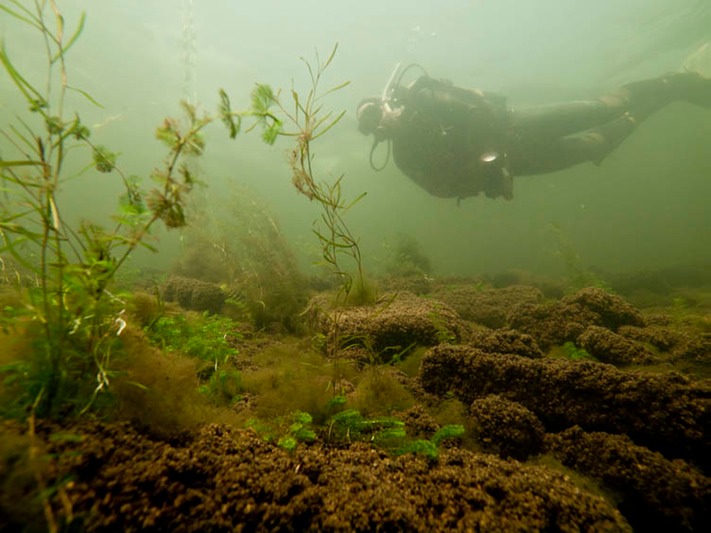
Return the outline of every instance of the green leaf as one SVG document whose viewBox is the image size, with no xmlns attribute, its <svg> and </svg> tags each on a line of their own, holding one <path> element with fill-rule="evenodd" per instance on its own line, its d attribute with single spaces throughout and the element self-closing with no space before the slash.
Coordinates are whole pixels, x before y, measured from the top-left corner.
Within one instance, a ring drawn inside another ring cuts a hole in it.
<svg viewBox="0 0 711 533">
<path fill-rule="evenodd" d="M 431 439 L 435 446 L 438 446 L 443 440 L 451 438 L 457 438 L 463 436 L 465 433 L 465 429 L 463 425 L 445 425 L 437 431 Z"/>
<path fill-rule="evenodd" d="M 67 89 L 78 93 L 85 97 L 88 100 L 93 104 L 98 107 L 104 109 L 104 106 L 94 99 L 90 94 L 83 90 L 72 86 L 67 85 Z"/>
<path fill-rule="evenodd" d="M 271 87 L 265 84 L 258 84 L 252 91 L 251 96 L 252 112 L 258 115 L 264 115 L 268 113 L 271 106 L 277 100 Z"/>
<path fill-rule="evenodd" d="M 379 431 L 374 435 L 374 439 L 378 444 L 383 445 L 387 444 L 393 441 L 400 441 L 407 436 L 405 428 L 399 427 L 394 427 L 392 428 L 385 428 Z"/>
<path fill-rule="evenodd" d="M 110 173 L 115 167 L 116 161 L 118 154 L 110 151 L 105 146 L 98 145 L 93 148 L 93 159 L 96 170 L 102 173 Z"/>
<path fill-rule="evenodd" d="M 41 31 L 45 31 L 44 30 L 38 19 L 28 10 L 23 6 L 19 5 L 17 2 L 13 2 L 23 11 L 29 16 L 24 16 L 6 6 L 0 4 L 0 9 L 6 12 L 12 16 L 32 26 Z"/>
<path fill-rule="evenodd" d="M 338 42 L 336 42 L 329 56 L 325 62 L 320 66 L 320 71 L 322 71 L 326 69 L 330 64 L 334 58 L 336 54 L 338 47 Z"/>
<path fill-rule="evenodd" d="M 340 90 L 346 87 L 351 84 L 350 80 L 348 80 L 328 90 L 319 96 L 322 98 L 326 96 L 327 95 Z"/>
<path fill-rule="evenodd" d="M 27 101 L 31 104 L 31 111 L 37 111 L 46 106 L 46 102 L 39 91 L 38 91 L 26 80 L 20 74 L 15 68 L 8 55 L 4 43 L 0 48 L 0 61 L 8 73 L 15 84 L 25 97 Z"/>
<path fill-rule="evenodd" d="M 178 125 L 174 119 L 166 118 L 162 126 L 158 127 L 155 134 L 156 138 L 164 143 L 172 150 L 176 149 L 180 141 L 180 136 L 178 130 Z"/>
<path fill-rule="evenodd" d="M 231 139 L 235 138 L 239 132 L 241 127 L 241 117 L 232 113 L 229 97 L 223 88 L 219 90 L 220 101 L 218 108 L 219 114 L 222 121 L 229 131 L 229 135 Z"/>
<path fill-rule="evenodd" d="M 296 449 L 298 442 L 293 436 L 283 436 L 278 441 L 278 446 L 290 452 Z"/>
<path fill-rule="evenodd" d="M 364 192 L 359 195 L 353 200 L 350 203 L 343 207 L 343 211 L 346 212 L 363 198 L 367 195 L 367 192 Z"/>
<path fill-rule="evenodd" d="M 17 161 L 10 161 L 0 160 L 0 167 L 4 167 L 27 166 L 42 166 L 45 164 L 40 161 L 27 160 Z"/>
<path fill-rule="evenodd" d="M 74 433 L 62 432 L 56 432 L 49 435 L 49 442 L 63 442 L 78 443 L 83 441 L 84 439 L 83 435 Z"/>
<path fill-rule="evenodd" d="M 278 137 L 282 129 L 282 122 L 275 119 L 270 125 L 266 127 L 262 134 L 263 141 L 269 145 L 273 145 Z"/>
<path fill-rule="evenodd" d="M 437 460 L 439 452 L 436 445 L 431 441 L 420 439 L 410 443 L 400 450 L 401 453 L 411 453 L 423 455 L 428 459 L 432 461 Z"/>
<path fill-rule="evenodd" d="M 79 22 L 78 26 L 74 33 L 68 41 L 66 45 L 62 46 L 55 56 L 51 58 L 51 63 L 56 62 L 59 58 L 64 56 L 69 49 L 73 46 L 81 34 L 83 30 L 86 18 L 85 12 L 82 12 Z"/>
<path fill-rule="evenodd" d="M 80 140 L 85 140 L 89 138 L 91 133 L 89 129 L 80 122 L 79 116 L 75 113 L 75 119 L 71 126 L 68 129 L 68 134 L 72 135 L 75 139 Z"/>
<path fill-rule="evenodd" d="M 312 140 L 314 140 L 328 132 L 332 128 L 341 120 L 344 115 L 345 115 L 346 111 L 344 110 L 331 122 L 322 130 L 313 136 Z M 320 126 L 323 120 L 319 121 L 317 125 Z"/>
</svg>

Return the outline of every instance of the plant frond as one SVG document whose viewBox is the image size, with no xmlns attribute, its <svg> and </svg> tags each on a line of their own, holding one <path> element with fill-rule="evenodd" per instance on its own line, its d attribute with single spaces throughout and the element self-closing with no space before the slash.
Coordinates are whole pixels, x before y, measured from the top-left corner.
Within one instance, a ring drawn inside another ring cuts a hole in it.
<svg viewBox="0 0 711 533">
<path fill-rule="evenodd" d="M 334 58 L 338 49 L 339 44 L 336 42 L 329 56 L 325 62 L 321 65 L 320 70 L 322 71 L 324 70 L 330 65 Z"/>
<path fill-rule="evenodd" d="M 318 97 L 322 98 L 330 94 L 338 91 L 350 85 L 351 82 L 352 81 L 348 80 L 326 91 Z"/>
<path fill-rule="evenodd" d="M 219 91 L 220 101 L 218 105 L 218 112 L 223 123 L 228 129 L 230 138 L 235 139 L 241 128 L 241 116 L 232 112 L 231 107 L 230 100 L 225 90 L 221 88 Z"/>
<path fill-rule="evenodd" d="M 77 40 L 80 36 L 83 31 L 86 19 L 86 13 L 82 12 L 77 28 L 73 34 L 64 46 L 60 46 L 60 50 L 51 59 L 51 63 L 55 62 L 66 54 L 69 49 L 75 44 Z M 62 20 L 62 26 L 63 24 L 63 18 Z"/>
<path fill-rule="evenodd" d="M 23 94 L 28 102 L 38 107 L 43 107 L 47 104 L 40 92 L 33 87 L 17 70 L 14 66 L 9 57 L 4 42 L 0 47 L 0 61 L 10 76 L 13 82 Z"/>
<path fill-rule="evenodd" d="M 106 108 L 96 100 L 87 92 L 81 89 L 71 86 L 67 85 L 66 87 L 67 89 L 78 93 L 85 97 L 86 99 L 96 106 L 102 109 Z"/>
<path fill-rule="evenodd" d="M 315 133 L 314 139 L 319 137 L 326 133 L 336 125 L 342 119 L 346 112 L 344 109 L 338 116 L 334 119 L 322 130 L 316 134 Z M 326 118 L 330 118 L 330 113 L 326 117 Z M 317 125 L 321 126 L 321 122 Z"/>
<path fill-rule="evenodd" d="M 42 27 L 39 23 L 39 21 L 35 15 L 30 11 L 15 0 L 10 1 L 17 6 L 21 11 L 25 12 L 26 15 L 23 15 L 15 11 L 4 5 L 0 5 L 0 10 L 4 11 L 15 18 L 34 27 L 39 30 L 42 30 Z"/>
<path fill-rule="evenodd" d="M 28 166 L 42 166 L 45 164 L 40 161 L 26 160 L 12 161 L 0 160 L 0 167 L 5 167 Z"/>
</svg>

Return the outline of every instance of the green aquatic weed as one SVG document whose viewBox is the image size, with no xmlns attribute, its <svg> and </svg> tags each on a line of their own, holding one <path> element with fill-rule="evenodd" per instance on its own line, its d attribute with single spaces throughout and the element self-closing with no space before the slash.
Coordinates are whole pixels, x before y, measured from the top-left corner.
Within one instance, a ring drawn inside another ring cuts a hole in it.
<svg viewBox="0 0 711 533">
<path fill-rule="evenodd" d="M 202 362 L 202 366 L 198 367 L 199 391 L 204 394 L 216 404 L 232 404 L 239 401 L 243 392 L 241 373 L 228 364 L 240 352 L 232 345 L 240 336 L 235 330 L 234 324 L 230 318 L 204 313 L 187 317 L 183 315 L 161 316 L 151 322 L 146 331 L 151 342 L 158 345 L 164 351 L 181 353 Z"/>
<path fill-rule="evenodd" d="M 584 349 L 579 347 L 575 343 L 568 341 L 562 345 L 563 352 L 568 359 L 573 360 L 597 360 Z"/>
<path fill-rule="evenodd" d="M 349 85 L 348 80 L 322 92 L 320 85 L 324 74 L 334 59 L 338 46 L 336 44 L 325 61 L 321 61 L 317 53 L 315 65 L 302 58 L 310 76 L 311 86 L 305 94 L 291 88 L 291 106 L 282 100 L 279 92 L 274 92 L 269 85 L 261 84 L 252 92 L 252 108 L 248 113 L 257 118 L 263 129 L 263 140 L 272 145 L 278 136 L 292 137 L 296 141 L 289 153 L 289 161 L 292 173 L 292 183 L 297 191 L 312 201 L 316 201 L 321 206 L 321 218 L 314 223 L 313 231 L 321 246 L 323 261 L 333 269 L 340 282 L 341 295 L 346 302 L 354 287 L 354 277 L 342 264 L 341 257 L 354 261 L 356 273 L 356 289 L 363 291 L 366 286 L 359 240 L 350 230 L 345 221 L 345 214 L 364 197 L 366 192 L 349 201 L 344 197 L 342 191 L 343 175 L 330 182 L 319 180 L 313 164 L 314 158 L 312 143 L 335 127 L 345 115 L 345 111 L 335 114 L 331 111 L 325 111 L 322 102 L 323 98 Z M 270 110 L 273 105 L 285 116 L 285 120 L 278 119 Z M 292 124 L 293 130 L 285 130 L 284 123 Z"/>
<path fill-rule="evenodd" d="M 112 152 L 105 147 L 100 145 L 93 146 L 93 160 L 95 168 L 102 173 L 110 173 L 116 166 L 116 162 L 118 154 Z"/>
<path fill-rule="evenodd" d="M 439 446 L 444 440 L 462 437 L 465 433 L 465 428 L 461 425 L 456 424 L 452 425 L 446 425 L 442 427 L 434 434 L 430 440 L 420 439 L 410 442 L 398 450 L 398 454 L 413 453 L 422 455 L 431 461 L 437 460 L 439 453 Z"/>
<path fill-rule="evenodd" d="M 200 155 L 205 147 L 202 130 L 212 119 L 198 115 L 196 107 L 182 103 L 185 120 L 166 119 L 156 135 L 169 146 L 165 163 L 151 173 L 156 185 L 147 193 L 142 190 L 139 179 L 121 172 L 117 153 L 90 141 L 90 131 L 75 112 L 68 110 L 69 93 L 76 93 L 95 106 L 102 107 L 90 94 L 69 84 L 66 52 L 77 43 L 85 24 L 84 14 L 71 34 L 55 2 L 11 0 L 0 5 L 0 14 L 36 30 L 47 59 L 45 80 L 38 85 L 18 69 L 4 42 L 0 48 L 0 62 L 12 85 L 27 104 L 27 111 L 18 111 L 15 122 L 3 125 L 0 134 L 9 141 L 11 156 L 0 159 L 0 186 L 4 195 L 0 210 L 0 259 L 11 259 L 18 272 L 18 291 L 24 296 L 24 330 L 36 340 L 29 372 L 21 376 L 33 397 L 25 402 L 26 410 L 45 416 L 87 411 L 101 393 L 107 391 L 113 377 L 112 360 L 122 347 L 120 337 L 127 325 L 124 313 L 125 303 L 109 291 L 117 273 L 139 247 L 152 248 L 145 240 L 159 220 L 170 229 L 186 225 L 185 202 L 196 180 L 185 163 L 185 156 Z M 121 182 L 125 192 L 119 197 L 119 211 L 111 228 L 89 221 L 72 222 L 67 214 L 68 196 L 60 193 L 66 183 L 94 172 L 110 174 Z"/>
<path fill-rule="evenodd" d="M 329 421 L 327 435 L 329 440 L 350 442 L 356 440 L 370 439 L 371 441 L 383 443 L 392 441 L 394 438 L 405 438 L 404 422 L 393 417 L 366 418 L 357 409 L 347 409 L 333 415 Z"/>
<path fill-rule="evenodd" d="M 316 438 L 316 433 L 313 428 L 313 422 L 312 417 L 309 413 L 302 411 L 295 411 L 290 414 L 270 422 L 254 419 L 249 420 L 246 425 L 259 433 L 264 440 L 268 442 L 274 442 L 283 449 L 290 452 L 294 451 L 300 442 L 313 442 Z"/>
<path fill-rule="evenodd" d="M 287 434 L 280 437 L 277 443 L 280 447 L 288 451 L 293 451 L 300 442 L 312 442 L 316 439 L 316 434 L 312 427 L 312 418 L 310 414 L 302 411 L 296 411 L 290 415 L 291 423 L 288 428 Z"/>
<path fill-rule="evenodd" d="M 238 351 L 231 343 L 240 337 L 231 318 L 205 313 L 188 318 L 184 315 L 164 316 L 158 318 L 147 330 L 148 335 L 152 342 L 159 345 L 162 349 L 170 351 L 179 351 L 189 356 L 206 362 L 217 367 L 226 363 L 231 358 L 237 355 Z"/>
</svg>

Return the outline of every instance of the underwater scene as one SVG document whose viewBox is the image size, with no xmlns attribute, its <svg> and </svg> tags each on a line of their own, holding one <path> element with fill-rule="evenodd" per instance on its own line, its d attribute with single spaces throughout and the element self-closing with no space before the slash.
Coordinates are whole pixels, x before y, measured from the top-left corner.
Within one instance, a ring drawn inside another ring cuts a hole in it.
<svg viewBox="0 0 711 533">
<path fill-rule="evenodd" d="M 437 531 L 708 531 L 711 517 L 711 4 L 708 0 L 540 1 L 493 0 L 389 1 L 0 0 L 0 532 Z"/>
</svg>

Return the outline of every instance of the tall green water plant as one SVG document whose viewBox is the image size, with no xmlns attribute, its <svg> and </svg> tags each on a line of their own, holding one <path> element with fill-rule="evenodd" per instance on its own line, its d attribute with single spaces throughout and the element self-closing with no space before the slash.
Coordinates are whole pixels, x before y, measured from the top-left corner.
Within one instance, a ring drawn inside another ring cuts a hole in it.
<svg viewBox="0 0 711 533">
<path fill-rule="evenodd" d="M 365 285 L 362 258 L 358 240 L 350 230 L 344 219 L 347 212 L 367 194 L 362 193 L 351 200 L 344 198 L 341 187 L 343 175 L 330 182 L 316 179 L 313 165 L 314 157 L 312 148 L 313 142 L 327 133 L 343 118 L 345 110 L 334 116 L 333 111 L 325 111 L 322 102 L 325 97 L 347 86 L 350 82 L 346 81 L 321 93 L 320 83 L 325 72 L 334 59 L 337 49 L 336 44 L 326 60 L 321 61 L 317 53 L 315 65 L 302 58 L 308 70 L 311 86 L 306 93 L 305 97 L 292 88 L 291 93 L 293 105 L 291 110 L 277 98 L 276 102 L 295 129 L 282 133 L 294 138 L 295 142 L 289 153 L 289 161 L 292 172 L 292 183 L 297 190 L 311 201 L 316 201 L 321 207 L 321 221 L 315 225 L 313 230 L 321 245 L 323 258 L 327 264 L 331 265 L 342 282 L 342 292 L 345 300 L 350 295 L 356 281 L 356 288 L 363 292 Z M 355 279 L 340 261 L 341 257 L 349 258 L 355 267 L 356 275 Z"/>
<path fill-rule="evenodd" d="M 315 64 L 303 58 L 310 80 L 310 87 L 303 93 L 292 87 L 289 98 L 283 99 L 280 91 L 276 92 L 266 84 L 258 84 L 252 94 L 250 111 L 242 114 L 256 119 L 250 128 L 261 127 L 263 140 L 272 145 L 280 135 L 291 138 L 295 141 L 289 152 L 289 163 L 292 173 L 292 183 L 298 192 L 310 200 L 317 202 L 321 209 L 320 219 L 314 223 L 313 231 L 321 244 L 322 257 L 326 264 L 330 265 L 340 281 L 339 297 L 345 303 L 354 292 L 361 295 L 366 292 L 362 257 L 358 239 L 350 230 L 345 219 L 346 213 L 367 194 L 363 193 L 352 199 L 345 199 L 342 189 L 343 175 L 331 181 L 320 179 L 314 168 L 313 143 L 331 130 L 345 116 L 345 110 L 338 113 L 326 109 L 323 102 L 327 96 L 348 86 L 350 82 L 346 81 L 323 91 L 321 87 L 323 76 L 335 57 L 338 46 L 335 45 L 328 57 L 322 61 L 317 52 Z M 226 123 L 236 135 L 240 125 L 230 121 L 233 115 L 227 106 L 223 115 Z M 343 258 L 351 262 L 351 268 L 346 267 L 343 263 Z"/>
<path fill-rule="evenodd" d="M 201 154 L 205 146 L 200 132 L 211 120 L 198 114 L 194 107 L 183 103 L 186 121 L 167 118 L 155 135 L 168 146 L 167 160 L 150 175 L 156 184 L 149 192 L 142 191 L 139 178 L 125 175 L 117 165 L 117 154 L 91 141 L 89 129 L 82 122 L 78 113 L 67 110 L 67 94 L 76 92 L 93 105 L 100 105 L 90 94 L 69 84 L 66 59 L 81 35 L 85 21 L 83 13 L 74 31 L 68 34 L 64 18 L 54 0 L 34 0 L 28 8 L 23 1 L 11 0 L 0 4 L 1 13 L 36 30 L 45 49 L 46 67 L 40 80 L 17 69 L 4 42 L 0 50 L 0 61 L 9 79 L 27 105 L 26 113 L 18 113 L 14 122 L 2 125 L 0 132 L 12 157 L 0 159 L 0 175 L 3 199 L 0 209 L 0 257 L 9 257 L 28 282 L 21 288 L 26 296 L 24 316 L 19 318 L 38 338 L 32 360 L 1 369 L 26 383 L 16 400 L 19 407 L 42 416 L 85 410 L 110 383 L 112 355 L 126 323 L 122 315 L 123 303 L 109 292 L 109 286 L 119 269 L 139 246 L 151 247 L 145 240 L 154 224 L 161 220 L 169 229 L 184 226 L 186 196 L 193 187 L 194 177 L 183 161 L 185 156 Z M 60 193 L 67 180 L 99 173 L 116 175 L 125 188 L 111 229 L 90 221 L 72 223 L 66 215 L 67 198 Z M 84 157 L 84 167 L 78 174 L 69 172 L 69 160 Z"/>
</svg>

